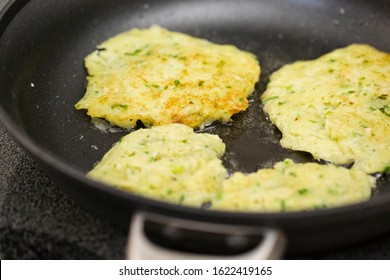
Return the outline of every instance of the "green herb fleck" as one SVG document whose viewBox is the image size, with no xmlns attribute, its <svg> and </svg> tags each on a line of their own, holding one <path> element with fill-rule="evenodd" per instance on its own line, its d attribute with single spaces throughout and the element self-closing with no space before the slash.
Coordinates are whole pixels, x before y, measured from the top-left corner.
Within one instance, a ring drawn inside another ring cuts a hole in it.
<svg viewBox="0 0 390 280">
<path fill-rule="evenodd" d="M 390 118 L 390 107 L 387 105 L 382 106 L 384 107 L 379 108 L 380 111 L 387 116 L 389 116 Z"/>
<path fill-rule="evenodd" d="M 149 158 L 149 162 L 154 162 L 158 161 L 158 157 L 157 156 L 153 156 Z"/>
<path fill-rule="evenodd" d="M 297 174 L 295 172 L 291 172 L 290 171 L 289 176 L 296 177 L 297 177 Z"/>
<path fill-rule="evenodd" d="M 298 190 L 298 193 L 303 196 L 309 193 L 309 190 L 307 188 L 303 188 L 303 189 Z"/>
<path fill-rule="evenodd" d="M 264 102 L 267 102 L 271 100 L 274 100 L 280 97 L 278 96 L 272 96 L 270 97 L 265 99 Z"/>
<path fill-rule="evenodd" d="M 220 60 L 217 65 L 217 67 L 222 67 L 227 63 L 225 61 L 221 60 Z"/>
<path fill-rule="evenodd" d="M 327 208 L 326 204 L 318 204 L 320 205 L 315 205 L 313 208 L 317 210 L 326 209 Z"/>
<path fill-rule="evenodd" d="M 180 165 L 176 165 L 178 166 L 174 166 L 171 170 L 173 174 L 179 174 L 183 173 L 185 169 L 184 166 Z"/>
<path fill-rule="evenodd" d="M 142 49 L 137 49 L 132 52 L 126 52 L 125 55 L 134 56 L 135 56 L 139 55 L 142 51 Z"/>
<path fill-rule="evenodd" d="M 123 109 L 127 109 L 128 107 L 128 105 L 124 104 L 113 104 L 111 107 L 111 109 L 117 109 L 115 108 Z"/>
<path fill-rule="evenodd" d="M 339 188 L 332 188 L 328 190 L 328 193 L 332 195 L 340 195 L 340 191 Z"/>
<path fill-rule="evenodd" d="M 147 141 L 145 140 L 144 139 L 141 143 L 140 141 L 140 145 L 143 146 L 147 146 Z M 145 153 L 148 153 L 148 151 L 145 151 Z"/>
<path fill-rule="evenodd" d="M 200 87 L 204 85 L 204 81 L 199 81 L 198 84 L 199 88 Z"/>
<path fill-rule="evenodd" d="M 292 85 L 288 85 L 287 87 L 286 85 L 286 90 L 289 91 L 293 91 L 293 86 Z"/>
<path fill-rule="evenodd" d="M 285 200 L 281 200 L 280 203 L 280 208 L 282 211 L 286 211 L 287 208 Z"/>
<path fill-rule="evenodd" d="M 221 192 L 217 193 L 215 196 L 215 200 L 222 200 L 223 198 L 223 193 Z"/>
<path fill-rule="evenodd" d="M 363 76 L 359 78 L 358 83 L 359 87 L 361 87 L 363 83 L 363 82 L 365 79 L 365 77 Z"/>
<path fill-rule="evenodd" d="M 167 189 L 166 194 L 169 196 L 173 194 L 173 190 L 171 189 Z"/>
<path fill-rule="evenodd" d="M 174 84 L 176 87 L 180 85 L 182 83 L 178 80 L 176 80 L 175 79 Z"/>
</svg>

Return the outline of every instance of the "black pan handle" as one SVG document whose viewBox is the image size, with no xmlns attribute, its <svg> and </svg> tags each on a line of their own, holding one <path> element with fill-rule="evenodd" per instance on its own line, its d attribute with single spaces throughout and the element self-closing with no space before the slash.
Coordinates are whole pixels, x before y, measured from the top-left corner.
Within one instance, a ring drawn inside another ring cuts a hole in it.
<svg viewBox="0 0 390 280">
<path fill-rule="evenodd" d="M 277 229 L 235 225 L 231 225 L 194 221 L 170 217 L 144 212 L 136 212 L 133 216 L 130 230 L 126 255 L 127 259 L 155 259 L 172 259 L 176 260 L 191 259 L 231 259 L 244 260 L 267 259 L 280 259 L 283 255 L 286 244 L 286 238 L 282 231 Z"/>
</svg>

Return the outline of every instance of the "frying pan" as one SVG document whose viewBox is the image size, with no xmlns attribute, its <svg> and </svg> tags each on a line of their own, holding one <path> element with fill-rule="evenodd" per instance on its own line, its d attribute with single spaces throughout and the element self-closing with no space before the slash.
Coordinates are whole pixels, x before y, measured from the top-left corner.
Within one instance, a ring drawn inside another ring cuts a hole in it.
<svg viewBox="0 0 390 280">
<path fill-rule="evenodd" d="M 231 171 L 253 172 L 259 168 L 272 166 L 276 162 L 289 157 L 297 162 L 307 162 L 315 160 L 308 154 L 284 149 L 279 144 L 281 134 L 269 121 L 262 110 L 260 96 L 265 89 L 270 74 L 286 64 L 298 60 L 315 58 L 334 49 L 353 43 L 365 43 L 390 53 L 390 1 L 287 0 L 283 1 L 261 0 L 224 1 L 210 0 L 183 1 L 69 0 L 53 1 L 45 0 L 10 0 L 0 12 L 0 118 L 3 124 L 23 147 L 31 153 L 58 185 L 80 203 L 120 226 L 127 227 L 133 216 L 132 235 L 140 227 L 137 240 L 132 242 L 135 247 L 144 238 L 156 244 L 176 249 L 181 248 L 193 253 L 210 253 L 229 256 L 255 248 L 260 241 L 273 236 L 275 243 L 280 245 L 283 239 L 287 240 L 287 253 L 298 253 L 329 249 L 362 241 L 390 230 L 390 182 L 388 174 L 381 176 L 370 201 L 353 205 L 323 210 L 275 213 L 246 213 L 213 211 L 175 205 L 134 195 L 88 179 L 85 175 L 110 147 L 128 132 L 118 129 L 97 129 L 85 112 L 74 110 L 74 104 L 83 96 L 86 86 L 86 72 L 82 61 L 97 45 L 115 34 L 136 27 L 145 28 L 154 24 L 223 44 L 232 44 L 257 55 L 262 67 L 261 79 L 250 98 L 250 106 L 246 111 L 235 116 L 230 124 L 216 123 L 206 129 L 208 133 L 218 134 L 226 144 L 227 150 L 223 158 L 225 166 Z"/>
</svg>

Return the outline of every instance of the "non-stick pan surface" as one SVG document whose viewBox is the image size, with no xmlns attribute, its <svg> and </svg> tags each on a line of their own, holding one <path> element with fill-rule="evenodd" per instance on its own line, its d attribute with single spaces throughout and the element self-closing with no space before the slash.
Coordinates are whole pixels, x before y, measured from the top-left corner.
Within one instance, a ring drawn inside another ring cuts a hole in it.
<svg viewBox="0 0 390 280">
<path fill-rule="evenodd" d="M 133 210 L 140 209 L 183 218 L 212 222 L 273 227 L 279 228 L 287 234 L 290 252 L 324 249 L 363 240 L 390 229 L 390 182 L 388 176 L 381 176 L 371 201 L 351 206 L 318 211 L 270 214 L 228 213 L 182 207 L 140 197 L 90 181 L 84 175 L 120 137 L 128 133 L 122 130 L 103 131 L 96 128 L 85 113 L 74 109 L 74 104 L 83 96 L 86 85 L 86 75 L 83 60 L 99 43 L 120 32 L 136 27 L 148 27 L 155 23 L 169 29 L 183 32 L 218 43 L 231 44 L 253 53 L 259 58 L 262 68 L 261 79 L 251 97 L 250 107 L 244 112 L 235 116 L 230 124 L 215 124 L 205 130 L 210 133 L 218 134 L 228 146 L 223 161 L 230 171 L 252 172 L 262 167 L 270 167 L 276 162 L 288 157 L 299 162 L 314 161 L 309 154 L 283 149 L 279 143 L 281 135 L 269 121 L 263 112 L 259 97 L 264 90 L 270 74 L 285 64 L 298 60 L 315 58 L 334 49 L 353 43 L 365 43 L 390 53 L 390 1 L 338 1 L 334 0 L 236 1 L 199 0 L 191 1 L 63 0 L 59 1 L 37 0 L 16 0 L 9 2 L 1 13 L 0 28 L 0 114 L 2 122 L 21 144 L 30 151 L 59 184 L 77 200 L 116 223 L 127 227 Z"/>
</svg>

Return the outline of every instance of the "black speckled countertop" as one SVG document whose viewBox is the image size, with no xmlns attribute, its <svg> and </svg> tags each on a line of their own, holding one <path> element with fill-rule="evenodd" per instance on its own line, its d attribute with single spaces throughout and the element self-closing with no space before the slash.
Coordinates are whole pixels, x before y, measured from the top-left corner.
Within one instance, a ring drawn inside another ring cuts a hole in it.
<svg viewBox="0 0 390 280">
<path fill-rule="evenodd" d="M 123 259 L 127 233 L 115 227 L 79 206 L 53 183 L 30 156 L 15 143 L 4 128 L 0 124 L 0 259 Z M 335 251 L 296 256 L 286 256 L 287 258 L 310 259 L 390 259 L 390 233 L 351 247 L 339 249 Z"/>
</svg>

